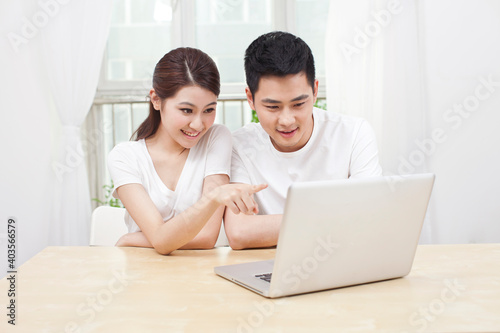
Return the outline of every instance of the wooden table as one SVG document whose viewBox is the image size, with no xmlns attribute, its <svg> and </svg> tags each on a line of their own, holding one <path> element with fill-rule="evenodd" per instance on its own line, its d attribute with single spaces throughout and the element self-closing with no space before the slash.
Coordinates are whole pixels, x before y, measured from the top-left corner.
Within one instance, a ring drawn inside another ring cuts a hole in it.
<svg viewBox="0 0 500 333">
<path fill-rule="evenodd" d="M 233 251 L 228 248 L 192 251 L 175 251 L 172 255 L 163 256 L 150 249 L 101 247 L 48 247 L 19 268 L 17 275 L 16 326 L 9 325 L 5 314 L 1 315 L 0 332 L 355 332 L 378 331 L 403 332 L 500 332 L 500 244 L 476 245 L 419 245 L 412 271 L 407 277 L 393 280 L 272 300 L 267 299 L 215 275 L 212 267 L 219 265 L 270 259 L 274 256 L 275 249 Z M 0 280 L 1 306 L 3 314 L 7 311 L 9 282 L 7 278 Z"/>
</svg>

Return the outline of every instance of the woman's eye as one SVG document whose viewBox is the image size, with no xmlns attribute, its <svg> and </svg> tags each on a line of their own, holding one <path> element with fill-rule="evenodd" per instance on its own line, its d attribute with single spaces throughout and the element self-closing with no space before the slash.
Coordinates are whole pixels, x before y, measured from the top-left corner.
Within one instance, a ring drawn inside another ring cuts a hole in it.
<svg viewBox="0 0 500 333">
<path fill-rule="evenodd" d="M 209 108 L 211 109 L 207 109 L 203 112 L 207 113 L 211 113 L 215 111 L 215 108 Z"/>
<path fill-rule="evenodd" d="M 192 113 L 192 110 L 190 109 L 185 108 L 181 109 L 182 112 L 187 114 L 188 113 Z"/>
</svg>

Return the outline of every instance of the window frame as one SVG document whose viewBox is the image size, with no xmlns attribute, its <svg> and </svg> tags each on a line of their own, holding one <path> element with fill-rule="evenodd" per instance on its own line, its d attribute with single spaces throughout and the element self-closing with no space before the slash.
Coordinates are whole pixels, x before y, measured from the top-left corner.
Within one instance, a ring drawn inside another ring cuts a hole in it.
<svg viewBox="0 0 500 333">
<path fill-rule="evenodd" d="M 142 101 L 147 99 L 151 85 L 150 80 L 135 80 L 119 81 L 109 80 L 105 77 L 108 70 L 107 45 L 102 62 L 98 85 L 95 98 L 100 99 L 110 98 L 126 101 Z M 171 32 L 172 49 L 179 47 L 196 47 L 196 36 L 195 15 L 193 15 L 195 8 L 195 0 L 170 0 L 173 9 Z M 274 0 L 273 16 L 273 29 L 277 30 L 286 31 L 296 35 L 295 18 L 295 1 L 279 0 Z M 222 83 L 219 99 L 223 100 L 228 99 L 246 99 L 245 91 L 246 83 Z M 326 77 L 322 76 L 317 77 L 320 83 L 319 88 L 318 97 L 325 98 L 326 94 Z"/>
</svg>

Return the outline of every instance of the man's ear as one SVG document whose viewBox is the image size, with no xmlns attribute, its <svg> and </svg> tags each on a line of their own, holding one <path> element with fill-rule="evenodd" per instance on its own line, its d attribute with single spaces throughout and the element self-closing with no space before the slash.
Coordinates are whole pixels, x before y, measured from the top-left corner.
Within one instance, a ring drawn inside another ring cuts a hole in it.
<svg viewBox="0 0 500 333">
<path fill-rule="evenodd" d="M 318 91 L 319 83 L 319 82 L 316 78 L 315 80 L 313 90 L 313 94 L 314 98 L 313 99 L 313 104 L 315 104 L 317 100 Z"/>
<path fill-rule="evenodd" d="M 161 106 L 161 99 L 157 95 L 154 89 L 151 89 L 149 94 L 151 102 L 152 102 L 154 109 L 159 111 Z"/>
<path fill-rule="evenodd" d="M 255 110 L 255 108 L 252 94 L 248 86 L 247 88 L 246 86 L 245 91 L 246 95 L 249 105 L 252 110 Z"/>
</svg>

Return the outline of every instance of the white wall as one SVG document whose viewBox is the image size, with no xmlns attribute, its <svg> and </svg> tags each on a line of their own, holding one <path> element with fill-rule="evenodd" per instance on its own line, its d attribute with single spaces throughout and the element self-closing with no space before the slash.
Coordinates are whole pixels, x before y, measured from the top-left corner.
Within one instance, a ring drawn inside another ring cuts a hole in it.
<svg viewBox="0 0 500 333">
<path fill-rule="evenodd" d="M 433 130 L 442 129 L 445 138 L 435 145 L 435 151 L 429 153 L 429 170 L 436 174 L 436 182 L 430 209 L 432 234 L 431 242 L 443 243 L 500 242 L 500 1 L 494 0 L 448 0 L 432 1 L 428 0 L 421 3 L 421 16 L 423 20 L 425 72 L 428 115 L 426 138 L 430 137 Z M 480 78 L 494 80 L 496 86 L 486 88 Z M 453 111 L 454 105 L 465 104 L 463 115 Z"/>
</svg>

